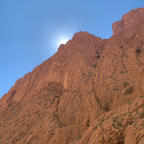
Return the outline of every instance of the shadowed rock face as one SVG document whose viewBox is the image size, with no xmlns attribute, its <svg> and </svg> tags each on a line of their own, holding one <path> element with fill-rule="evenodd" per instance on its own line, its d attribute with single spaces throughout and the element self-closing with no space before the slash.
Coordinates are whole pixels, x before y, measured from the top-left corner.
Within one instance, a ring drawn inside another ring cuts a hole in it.
<svg viewBox="0 0 144 144">
<path fill-rule="evenodd" d="M 110 39 L 104 40 L 94 36 L 86 32 L 82 32 L 76 33 L 72 39 L 65 45 L 60 46 L 57 53 L 45 62 L 35 68 L 32 72 L 27 74 L 21 79 L 17 80 L 14 86 L 10 89 L 8 93 L 4 95 L 0 101 L 0 142 L 4 144 L 79 144 L 144 144 L 144 8 L 139 9 L 133 10 L 127 14 L 119 21 L 113 24 L 114 35 Z"/>
</svg>

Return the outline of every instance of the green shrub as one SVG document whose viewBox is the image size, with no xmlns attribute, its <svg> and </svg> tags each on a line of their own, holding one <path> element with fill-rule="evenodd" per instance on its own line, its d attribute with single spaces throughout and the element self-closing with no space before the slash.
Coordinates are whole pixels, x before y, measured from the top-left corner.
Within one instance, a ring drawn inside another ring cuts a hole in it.
<svg viewBox="0 0 144 144">
<path fill-rule="evenodd" d="M 140 119 L 144 118 L 144 112 L 142 113 L 141 113 L 139 117 L 140 117 Z"/>
<path fill-rule="evenodd" d="M 142 95 L 138 97 L 143 98 L 144 98 L 144 95 Z"/>
<path fill-rule="evenodd" d="M 119 89 L 118 88 L 114 88 L 114 91 L 119 91 Z"/>
<path fill-rule="evenodd" d="M 97 125 L 96 125 L 93 130 L 95 130 L 99 127 Z"/>
<path fill-rule="evenodd" d="M 110 108 L 109 103 L 105 103 L 103 107 L 103 110 L 106 112 L 110 111 Z"/>
<path fill-rule="evenodd" d="M 81 139 L 82 137 L 83 136 L 78 136 L 78 138 L 76 139 Z"/>
<path fill-rule="evenodd" d="M 124 82 L 123 85 L 124 89 L 125 88 L 130 84 L 128 82 Z"/>
<path fill-rule="evenodd" d="M 123 94 L 127 95 L 132 93 L 134 89 L 134 87 L 133 86 L 129 86 L 125 91 L 125 93 Z"/>
<path fill-rule="evenodd" d="M 115 129 L 119 129 L 117 125 L 114 123 L 112 123 L 112 125 Z"/>
<path fill-rule="evenodd" d="M 135 51 L 135 52 L 138 56 L 141 52 L 141 49 L 139 48 L 138 47 Z"/>
<path fill-rule="evenodd" d="M 92 67 L 96 68 L 98 66 L 96 64 L 92 64 Z"/>
</svg>

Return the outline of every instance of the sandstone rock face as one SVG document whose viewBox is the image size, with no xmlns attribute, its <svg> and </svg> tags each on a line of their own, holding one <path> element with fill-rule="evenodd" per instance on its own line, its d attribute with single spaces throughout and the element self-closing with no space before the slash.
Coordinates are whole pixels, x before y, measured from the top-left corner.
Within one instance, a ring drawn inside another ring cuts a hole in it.
<svg viewBox="0 0 144 144">
<path fill-rule="evenodd" d="M 77 141 L 76 141 L 72 144 L 138 144 L 143 144 L 144 142 L 144 97 L 138 97 L 136 100 L 132 101 L 132 103 L 125 104 L 115 110 L 113 110 L 109 112 L 103 114 L 93 122 L 89 128 L 85 131 L 81 139 Z"/>
<path fill-rule="evenodd" d="M 114 35 L 109 39 L 105 40 L 94 36 L 86 32 L 82 32 L 76 33 L 72 39 L 65 45 L 60 46 L 57 53 L 45 62 L 35 68 L 32 72 L 27 74 L 21 79 L 17 80 L 14 86 L 10 89 L 8 93 L 4 95 L 0 101 L 0 143 L 5 144 L 86 144 L 144 144 L 144 8 L 140 8 L 132 11 L 123 16 L 122 20 L 113 24 Z"/>
</svg>

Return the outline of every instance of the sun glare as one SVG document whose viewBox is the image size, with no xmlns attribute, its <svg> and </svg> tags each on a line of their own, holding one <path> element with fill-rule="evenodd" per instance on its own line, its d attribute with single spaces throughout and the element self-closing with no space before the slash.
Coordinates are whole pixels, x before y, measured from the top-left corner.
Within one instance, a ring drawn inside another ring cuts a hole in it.
<svg viewBox="0 0 144 144">
<path fill-rule="evenodd" d="M 66 44 L 69 39 L 68 37 L 62 37 L 58 39 L 57 45 L 60 46 L 62 44 Z"/>
</svg>

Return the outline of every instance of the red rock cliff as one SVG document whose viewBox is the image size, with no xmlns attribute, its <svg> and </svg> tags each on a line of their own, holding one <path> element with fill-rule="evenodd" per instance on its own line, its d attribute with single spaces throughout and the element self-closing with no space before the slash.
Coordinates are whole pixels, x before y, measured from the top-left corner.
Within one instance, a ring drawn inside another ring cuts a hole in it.
<svg viewBox="0 0 144 144">
<path fill-rule="evenodd" d="M 130 144 L 135 143 L 140 144 L 144 144 L 144 108 L 144 39 L 144 8 L 140 8 L 132 11 L 123 16 L 121 20 L 113 24 L 114 35 L 110 39 L 104 40 L 94 36 L 86 32 L 82 32 L 76 33 L 72 39 L 65 45 L 60 46 L 57 53 L 49 59 L 37 67 L 30 73 L 26 74 L 23 78 L 18 80 L 8 93 L 4 95 L 0 101 L 0 142 L 7 144 L 11 143 L 22 144 L 90 144 Z"/>
</svg>

